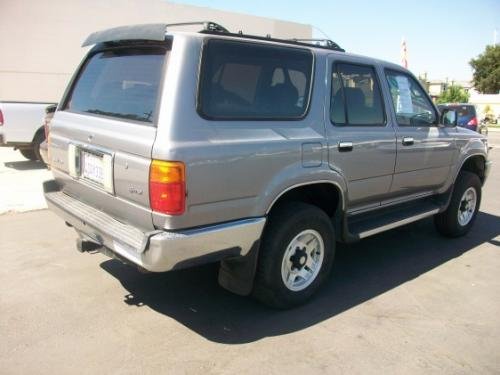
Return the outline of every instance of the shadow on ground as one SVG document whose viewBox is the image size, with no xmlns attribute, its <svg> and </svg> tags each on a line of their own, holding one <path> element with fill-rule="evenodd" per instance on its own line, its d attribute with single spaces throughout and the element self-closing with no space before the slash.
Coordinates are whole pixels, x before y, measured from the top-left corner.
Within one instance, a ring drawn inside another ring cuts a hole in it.
<svg viewBox="0 0 500 375">
<path fill-rule="evenodd" d="M 135 307 L 147 306 L 156 311 L 172 318 L 211 341 L 229 344 L 241 344 L 255 341 L 265 337 L 285 334 L 303 329 L 323 321 L 411 280 L 486 242 L 499 246 L 495 239 L 500 233 L 500 217 L 480 212 L 474 228 L 467 236 L 459 239 L 445 239 L 435 232 L 432 220 L 427 220 L 390 231 L 349 246 L 339 246 L 333 274 L 325 287 L 307 305 L 288 311 L 277 311 L 266 308 L 252 299 L 233 295 L 217 285 L 217 265 L 210 265 L 162 274 L 141 274 L 135 269 L 114 260 L 102 262 L 101 267 L 119 280 L 129 293 L 125 296 L 125 303 Z"/>
<path fill-rule="evenodd" d="M 10 168 L 21 171 L 27 170 L 46 169 L 46 165 L 42 162 L 38 161 L 33 161 L 28 160 L 24 161 L 19 161 L 7 162 L 3 164 L 8 168 Z"/>
</svg>

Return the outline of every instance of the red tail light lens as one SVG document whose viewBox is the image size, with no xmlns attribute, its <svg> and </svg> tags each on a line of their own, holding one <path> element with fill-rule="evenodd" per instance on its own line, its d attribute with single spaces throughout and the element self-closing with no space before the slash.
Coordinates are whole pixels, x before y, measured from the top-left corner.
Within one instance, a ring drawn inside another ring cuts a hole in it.
<svg viewBox="0 0 500 375">
<path fill-rule="evenodd" d="M 185 167 L 183 163 L 179 162 L 171 162 L 167 161 L 153 160 L 151 164 L 150 171 L 149 191 L 150 195 L 150 208 L 154 211 L 171 215 L 179 215 L 184 213 L 185 209 L 186 188 L 185 181 Z"/>
<path fill-rule="evenodd" d="M 4 122 L 4 119 L 2 111 L 0 109 L 0 126 L 2 126 Z"/>
<path fill-rule="evenodd" d="M 477 126 L 478 124 L 477 117 L 474 117 L 466 124 L 472 126 Z"/>
</svg>

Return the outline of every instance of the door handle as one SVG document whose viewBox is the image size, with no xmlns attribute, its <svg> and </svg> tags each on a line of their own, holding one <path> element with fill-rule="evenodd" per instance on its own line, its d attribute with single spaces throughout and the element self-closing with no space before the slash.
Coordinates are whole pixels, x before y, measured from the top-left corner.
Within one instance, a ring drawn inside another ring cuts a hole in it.
<svg viewBox="0 0 500 375">
<path fill-rule="evenodd" d="M 352 142 L 339 142 L 338 145 L 338 150 L 341 152 L 348 152 L 353 150 L 353 146 Z"/>
<path fill-rule="evenodd" d="M 402 144 L 405 146 L 413 145 L 414 143 L 414 138 L 410 137 L 403 137 L 402 140 Z"/>
</svg>

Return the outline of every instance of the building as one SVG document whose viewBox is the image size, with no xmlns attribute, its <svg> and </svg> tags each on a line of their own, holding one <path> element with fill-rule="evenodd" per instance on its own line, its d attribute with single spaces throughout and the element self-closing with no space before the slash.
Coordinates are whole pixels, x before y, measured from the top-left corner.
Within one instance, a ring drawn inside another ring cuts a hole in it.
<svg viewBox="0 0 500 375">
<path fill-rule="evenodd" d="M 33 0 L 0 0 L 0 49 L 2 56 L 0 60 L 0 100 L 27 101 L 59 101 L 72 74 L 88 49 L 81 48 L 81 43 L 91 32 L 112 27 L 129 24 L 154 23 L 166 23 L 209 20 L 219 23 L 234 32 L 242 31 L 249 34 L 264 35 L 268 34 L 280 38 L 312 38 L 312 27 L 308 25 L 277 20 L 200 7 L 172 3 L 162 0 L 52 0 L 48 2 Z"/>
<path fill-rule="evenodd" d="M 474 104 L 476 107 L 480 119 L 484 118 L 487 114 L 491 118 L 497 119 L 500 115 L 500 94 L 480 94 L 474 91 L 469 98 L 469 103 Z"/>
</svg>

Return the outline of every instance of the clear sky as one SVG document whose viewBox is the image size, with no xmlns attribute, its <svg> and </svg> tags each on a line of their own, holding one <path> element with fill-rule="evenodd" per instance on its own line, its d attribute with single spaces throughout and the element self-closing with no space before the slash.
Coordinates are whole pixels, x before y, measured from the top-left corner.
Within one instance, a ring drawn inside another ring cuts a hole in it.
<svg viewBox="0 0 500 375">
<path fill-rule="evenodd" d="M 500 0 L 419 0 L 413 1 L 397 0 L 365 0 L 329 1 L 311 0 L 303 1 L 279 0 L 174 0 L 174 2 L 203 6 L 230 11 L 309 24 L 318 27 L 347 51 L 379 58 L 384 60 L 400 63 L 400 52 L 401 38 L 405 37 L 407 44 L 409 68 L 416 75 L 427 72 L 430 79 L 468 80 L 472 78 L 472 73 L 468 61 L 482 52 L 487 44 L 493 44 L 493 36 L 495 28 L 499 31 L 497 42 L 500 42 Z M 322 36 L 316 30 L 313 36 Z"/>
</svg>

